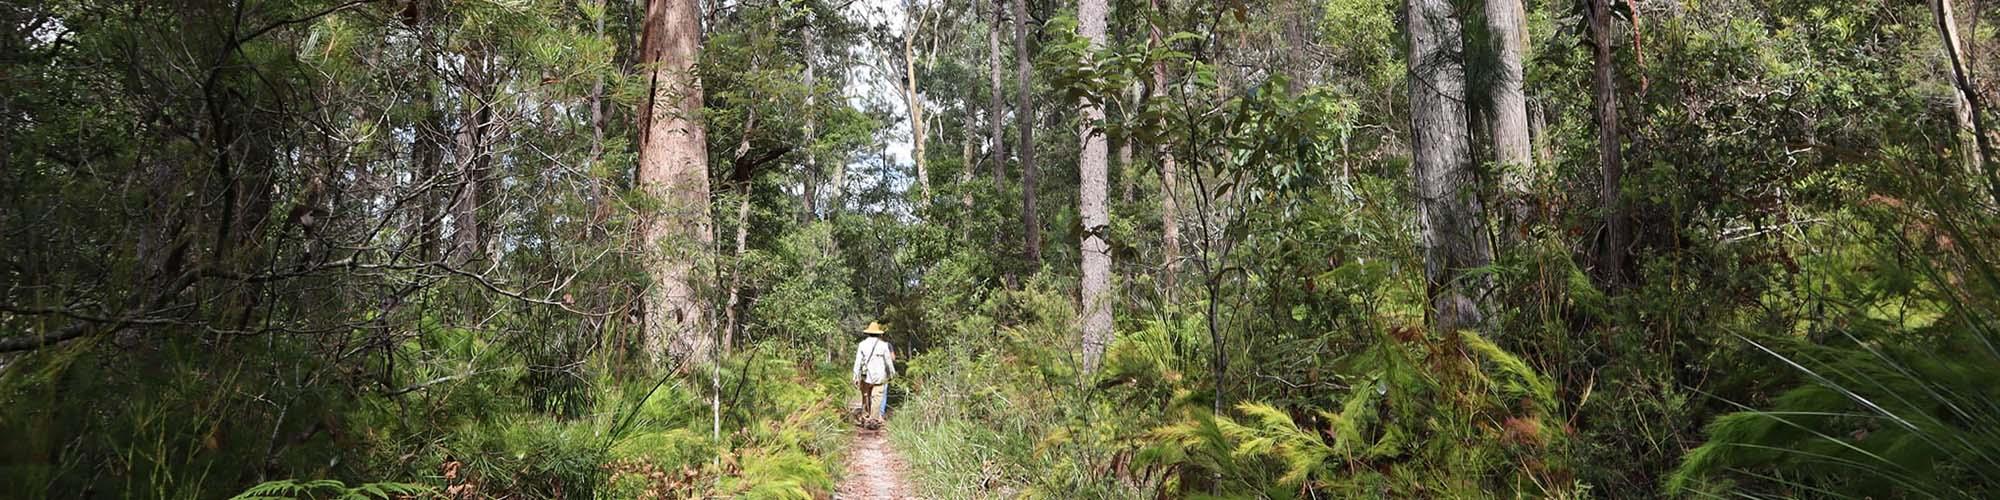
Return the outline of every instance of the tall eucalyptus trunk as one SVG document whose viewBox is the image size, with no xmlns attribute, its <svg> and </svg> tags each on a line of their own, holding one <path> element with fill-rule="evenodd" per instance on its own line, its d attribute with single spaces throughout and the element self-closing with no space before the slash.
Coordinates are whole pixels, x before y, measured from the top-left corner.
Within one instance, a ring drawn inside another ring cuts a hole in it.
<svg viewBox="0 0 2000 500">
<path fill-rule="evenodd" d="M 644 326 L 646 350 L 656 363 L 674 361 L 702 364 L 709 361 L 714 341 L 705 331 L 705 305 L 696 292 L 699 265 L 706 261 L 713 241 L 705 130 L 698 117 L 704 99 L 701 83 L 694 69 L 701 52 L 697 0 L 648 0 L 644 25 L 642 67 L 650 68 L 647 98 L 640 105 L 641 134 L 637 183 L 642 192 L 656 200 L 656 205 L 642 214 L 642 251 L 653 282 L 647 292 Z"/>
<path fill-rule="evenodd" d="M 1408 0 L 1409 74 L 1414 182 L 1417 192 L 1419 229 L 1432 322 L 1438 330 L 1484 329 L 1483 303 L 1490 288 L 1490 277 L 1468 275 L 1468 271 L 1489 265 L 1492 258 L 1471 160 L 1465 88 L 1461 27 L 1450 0 Z"/>
<path fill-rule="evenodd" d="M 1600 282 L 1605 288 L 1616 289 L 1622 286 L 1626 278 L 1625 253 L 1629 238 L 1629 222 L 1622 198 L 1622 168 L 1616 88 L 1612 70 L 1615 63 L 1612 57 L 1609 4 L 1607 0 L 1591 0 L 1589 6 L 1589 23 L 1593 54 L 1593 110 L 1598 127 L 1598 141 L 1601 176 L 1599 197 L 1604 214 L 1605 236 L 1597 255 L 1597 269 Z"/>
<path fill-rule="evenodd" d="M 1081 318 L 1083 353 L 1083 370 L 1088 374 L 1096 371 L 1103 353 L 1112 336 L 1112 293 L 1110 281 L 1111 257 L 1108 242 L 1109 221 L 1106 203 L 1108 176 L 1108 144 L 1103 128 L 1105 111 L 1102 105 L 1086 100 L 1082 103 L 1082 122 L 1079 128 L 1081 151 L 1079 162 L 1079 209 L 1083 227 L 1081 242 Z M 1092 50 L 1101 49 L 1105 45 L 1108 8 L 1105 0 L 1078 0 L 1079 35 L 1088 40 Z"/>
<path fill-rule="evenodd" d="M 1005 107 L 1002 58 L 1001 31 L 1005 21 L 1004 9 L 999 0 L 991 0 L 984 3 L 990 12 L 990 24 L 987 31 L 987 54 L 989 89 L 987 116 L 987 141 L 993 189 L 998 200 L 998 194 L 1005 192 L 1006 145 L 1004 131 Z M 997 227 L 992 235 L 994 248 L 1001 248 L 1005 231 Z"/>
<path fill-rule="evenodd" d="M 922 16 L 909 17 L 902 38 L 902 47 L 905 78 L 904 93 L 909 120 L 912 148 L 911 152 L 919 194 L 917 206 L 920 209 L 928 206 L 932 195 L 931 184 L 928 176 L 926 159 L 927 135 L 924 98 L 917 81 L 915 41 L 916 33 L 922 22 Z M 905 3 L 906 10 L 914 10 L 908 8 L 911 4 Z"/>
<path fill-rule="evenodd" d="M 483 183 L 488 174 L 489 157 L 486 144 L 489 134 L 487 123 L 490 118 L 490 104 L 485 94 L 487 57 L 481 48 L 474 46 L 464 58 L 462 90 L 464 96 L 459 123 L 455 140 L 455 157 L 457 165 L 457 183 L 451 206 L 453 228 L 450 248 L 446 261 L 452 265 L 459 266 L 483 257 L 484 241 L 482 222 L 479 216 Z"/>
<path fill-rule="evenodd" d="M 815 23 L 816 15 L 813 11 L 807 10 L 806 25 L 802 32 L 804 65 L 802 78 L 806 88 L 803 133 L 805 164 L 805 173 L 802 177 L 801 188 L 803 210 L 800 219 L 801 223 L 810 222 L 815 216 L 817 208 L 817 199 L 820 172 L 818 163 L 812 147 L 817 141 L 817 119 L 819 112 L 817 106 L 818 84 L 817 75 L 818 37 Z"/>
<path fill-rule="evenodd" d="M 1961 140 L 1962 148 L 1969 150 L 1963 155 L 1968 157 L 1967 163 L 1977 170 L 1975 175 L 1981 174 L 1985 176 L 1990 194 L 1996 201 L 2000 201 L 2000 169 L 1991 164 L 1994 153 L 1984 114 L 1984 102 L 1974 82 L 1960 39 L 1954 10 L 1950 0 L 1932 0 L 1933 20 L 1938 29 L 1951 67 L 1956 98 L 1961 104 L 1957 114 L 1961 128 L 1970 128 L 1970 141 Z"/>
<path fill-rule="evenodd" d="M 1160 281 L 1170 300 L 1177 285 L 1177 278 L 1181 270 L 1179 216 L 1177 165 L 1176 159 L 1168 144 L 1161 142 L 1153 145 L 1160 181 L 1161 256 L 1163 269 Z M 1169 96 L 1167 70 L 1164 61 L 1155 61 L 1152 67 L 1149 89 L 1151 99 L 1164 99 Z M 1151 24 L 1148 44 L 1156 48 L 1164 46 L 1163 31 L 1157 24 Z M 1149 0 L 1156 15 L 1165 15 L 1161 0 Z M 1162 122 L 1156 121 L 1158 127 Z"/>
<path fill-rule="evenodd" d="M 1117 158 L 1121 174 L 1119 179 L 1120 201 L 1128 204 L 1136 201 L 1136 178 L 1139 170 L 1135 164 L 1135 138 L 1129 131 L 1120 136 Z M 1128 88 L 1126 94 L 1121 99 L 1128 110 L 1140 104 L 1142 98 L 1141 93 L 1141 85 L 1135 81 Z"/>
<path fill-rule="evenodd" d="M 1022 176 L 1021 184 L 1023 201 L 1021 219 L 1023 230 L 1024 253 L 1031 273 L 1039 269 L 1041 262 L 1041 235 L 1037 204 L 1037 171 L 1033 133 L 1038 124 L 1035 117 L 1032 87 L 1032 57 L 1029 53 L 1029 14 L 1026 0 L 1013 0 L 1016 62 L 1017 98 L 1016 122 L 1018 143 L 1017 150 Z"/>
<path fill-rule="evenodd" d="M 1530 197 L 1536 175 L 1527 100 L 1524 91 L 1523 59 L 1528 44 L 1522 0 L 1485 0 L 1485 12 L 1493 59 L 1493 80 L 1487 91 L 1492 106 L 1489 121 L 1494 157 L 1500 174 L 1504 210 L 1508 219 L 1501 233 L 1504 240 L 1516 240 L 1531 215 Z"/>
</svg>

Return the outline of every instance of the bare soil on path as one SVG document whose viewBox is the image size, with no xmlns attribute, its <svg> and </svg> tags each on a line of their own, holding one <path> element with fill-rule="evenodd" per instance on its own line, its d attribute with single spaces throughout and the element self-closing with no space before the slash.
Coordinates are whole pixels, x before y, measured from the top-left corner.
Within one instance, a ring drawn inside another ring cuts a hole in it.
<svg viewBox="0 0 2000 500">
<path fill-rule="evenodd" d="M 855 432 L 845 468 L 846 472 L 842 483 L 834 495 L 835 500 L 920 499 L 904 478 L 909 466 L 890 446 L 884 431 L 858 428 Z"/>
</svg>

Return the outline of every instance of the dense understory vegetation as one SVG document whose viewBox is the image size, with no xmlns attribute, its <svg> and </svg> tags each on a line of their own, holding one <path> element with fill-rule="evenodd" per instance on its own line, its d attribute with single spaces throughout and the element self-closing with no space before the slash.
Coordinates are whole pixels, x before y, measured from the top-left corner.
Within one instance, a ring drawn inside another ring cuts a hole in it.
<svg viewBox="0 0 2000 500">
<path fill-rule="evenodd" d="M 103 2 L 53 0 L 0 7 L 0 437 L 0 498 L 829 498 L 848 472 L 851 349 L 861 326 L 879 320 L 900 352 L 887 434 L 919 495 L 934 498 L 1992 498 L 2000 484 L 2000 164 L 1987 129 L 2000 50 L 1992 5 L 1930 1 L 1435 0 L 738 2 L 489 0 Z M 1107 344 L 1092 343 L 1094 305 L 1111 311 Z M 1505 97 L 1508 60 L 1520 68 L 1518 103 Z"/>
</svg>

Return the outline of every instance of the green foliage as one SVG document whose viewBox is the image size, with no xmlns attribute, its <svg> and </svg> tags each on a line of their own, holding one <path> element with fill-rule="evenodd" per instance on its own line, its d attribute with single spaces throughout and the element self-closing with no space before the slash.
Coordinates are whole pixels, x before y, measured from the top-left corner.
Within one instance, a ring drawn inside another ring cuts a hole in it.
<svg viewBox="0 0 2000 500">
<path fill-rule="evenodd" d="M 1738 409 L 1706 424 L 1707 442 L 1689 451 L 1663 483 L 1669 492 L 1684 495 L 1732 494 L 1755 497 L 1778 497 L 1807 493 L 1826 496 L 1988 498 L 2000 473 L 1992 457 L 2000 444 L 1991 428 L 2000 418 L 1999 396 L 1987 375 L 2000 368 L 2000 351 L 1994 350 L 1992 280 L 1966 278 L 1969 273 L 1990 276 L 1994 268 L 1983 256 L 1994 240 L 1962 230 L 1991 217 L 1976 211 L 1928 212 L 1962 206 L 1962 197 L 1919 196 L 1913 205 L 1882 197 L 1848 213 L 1849 228 L 1841 232 L 1857 239 L 1895 241 L 1890 248 L 1861 247 L 1801 261 L 1830 282 L 1814 299 L 1821 301 L 1825 316 L 1778 335 L 1740 338 L 1743 343 L 1776 360 L 1792 374 L 1771 399 L 1756 402 L 1730 401 Z M 1910 254 L 1946 244 L 1935 231 L 1956 236 L 1948 243 L 1958 251 Z"/>
<path fill-rule="evenodd" d="M 269 481 L 254 486 L 237 495 L 230 497 L 231 500 L 283 500 L 306 499 L 370 500 L 387 500 L 433 493 L 434 489 L 422 485 L 402 483 L 364 483 L 350 487 L 340 481 L 323 479 L 308 481 L 289 480 Z"/>
<path fill-rule="evenodd" d="M 928 496 L 940 498 L 972 498 L 995 495 L 1038 498 L 1071 495 L 1093 498 L 1114 498 L 1136 496 L 1149 481 L 1131 463 L 1126 441 L 1143 430 L 1144 417 L 1112 400 L 1078 386 L 1074 354 L 1066 349 L 1074 307 L 1046 281 L 1037 280 L 1021 291 L 999 293 L 975 308 L 979 317 L 963 320 L 953 340 L 909 360 L 902 379 L 912 392 L 912 398 L 896 407 L 889 430 L 891 441 L 913 467 L 912 481 Z M 1012 325 L 994 333 L 981 327 L 1003 317 Z"/>
<path fill-rule="evenodd" d="M 752 337 L 779 341 L 802 348 L 823 346 L 825 337 L 846 330 L 842 321 L 857 308 L 856 298 L 847 284 L 854 280 L 853 272 L 835 249 L 832 224 L 822 222 L 809 225 L 783 235 L 770 250 L 754 252 L 745 265 L 756 269 L 751 280 L 756 283 L 768 283 L 748 312 L 758 321 L 749 329 Z"/>
<path fill-rule="evenodd" d="M 1482 169 L 1475 195 L 1496 220 L 1494 278 L 1492 328 L 1475 333 L 1423 331 L 1428 303 L 1410 179 L 1409 68 L 1397 0 L 1114 3 L 1109 44 L 1093 50 L 1060 4 L 1030 3 L 1028 53 L 988 54 L 982 34 L 1013 35 L 979 4 L 917 1 L 900 7 L 909 27 L 871 26 L 846 5 L 811 1 L 727 2 L 703 8 L 700 66 L 712 200 L 706 227 L 723 236 L 701 254 L 700 294 L 733 322 L 731 355 L 699 371 L 653 366 L 641 347 L 648 264 L 637 251 L 645 215 L 670 206 L 635 180 L 643 105 L 656 89 L 641 51 L 645 3 L 593 1 L 129 3 L 52 0 L 0 8 L 0 289 L 0 342 L 19 344 L 68 330 L 78 339 L 0 354 L 0 436 L 0 491 L 24 497 L 204 498 L 250 488 L 244 497 L 375 498 L 458 490 L 489 497 L 822 497 L 832 490 L 844 449 L 845 354 L 860 323 L 885 321 L 907 364 L 890 432 L 929 496 L 1481 498 L 1618 496 L 1993 497 L 1996 340 L 1993 202 L 1972 164 L 1929 4 L 1855 1 L 1615 2 L 1611 52 L 1625 178 L 1606 192 L 1590 88 L 1596 66 L 1578 3 L 1528 2 L 1526 76 L 1537 159 L 1525 187 L 1498 183 L 1512 173 Z M 1130 150 L 1112 220 L 1119 334 L 1097 374 L 1080 371 L 1075 348 L 1078 136 L 1094 130 Z M 928 119 L 931 200 L 917 199 L 908 167 L 897 160 L 900 86 L 865 67 L 911 65 Z M 1472 145 L 1484 146 L 1491 53 L 1477 8 L 1462 15 Z M 1977 82 L 1995 71 L 1991 29 L 1969 10 L 1966 43 Z M 1040 194 L 1041 262 L 1020 258 L 1022 196 Z M 1032 63 L 1027 88 L 990 88 L 988 69 Z M 1626 248 L 1604 248 L 1605 217 L 1625 212 L 1635 232 Z M 986 99 L 1036 107 L 1038 121 L 1018 124 Z M 1026 186 L 1012 154 L 1034 150 L 1042 178 Z M 1631 258 L 1630 274 L 1596 268 L 1606 251 Z M 1034 143 L 987 144 L 988 124 L 1006 139 L 1036 128 Z M 1078 103 L 1103 105 L 1105 123 L 1079 123 Z M 1176 183 L 1159 178 L 1169 154 L 1178 164 Z M 1169 226 L 1181 230 L 1180 248 L 1159 245 Z"/>
<path fill-rule="evenodd" d="M 1999 472 L 1990 458 L 2000 444 L 1989 428 L 1996 418 L 1993 402 L 2000 399 L 1984 376 L 2000 366 L 1984 341 L 1966 337 L 1980 334 L 1970 332 L 1940 339 L 1940 345 L 1872 348 L 1863 343 L 1829 346 L 1804 346 L 1797 355 L 1777 355 L 1812 379 L 1773 398 L 1765 409 L 1748 409 L 1718 418 L 1707 426 L 1708 442 L 1689 452 L 1666 484 L 1669 490 L 1685 494 L 1734 490 L 1781 496 L 1796 491 L 1832 492 L 1879 497 L 1985 498 L 1993 494 L 1989 486 Z"/>
<path fill-rule="evenodd" d="M 1514 356 L 1474 333 L 1463 332 L 1453 338 L 1391 338 L 1351 360 L 1363 377 L 1329 410 L 1286 409 L 1264 403 L 1244 402 L 1233 407 L 1242 417 L 1218 415 L 1201 408 L 1183 407 L 1181 420 L 1150 431 L 1154 443 L 1140 459 L 1179 468 L 1179 486 L 1185 492 L 1214 490 L 1282 497 L 1315 494 L 1343 497 L 1385 494 L 1398 497 L 1449 498 L 1491 495 L 1574 497 L 1586 491 L 1571 483 L 1564 436 L 1549 423 L 1557 414 L 1549 382 Z"/>
</svg>

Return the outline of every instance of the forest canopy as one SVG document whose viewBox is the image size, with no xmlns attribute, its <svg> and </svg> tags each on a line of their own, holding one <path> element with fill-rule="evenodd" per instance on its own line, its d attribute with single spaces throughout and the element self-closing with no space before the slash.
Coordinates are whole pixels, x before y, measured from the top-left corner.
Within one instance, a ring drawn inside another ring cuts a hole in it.
<svg viewBox="0 0 2000 500">
<path fill-rule="evenodd" d="M 159 2 L 41 0 L 0 5 L 0 436 L 0 497 L 43 498 L 1996 498 L 2000 488 L 2000 152 L 1995 149 L 2000 6 L 1948 0 L 856 0 L 258 0 Z M 890 355 L 886 427 L 875 431 L 856 343 L 877 327 Z"/>
</svg>

